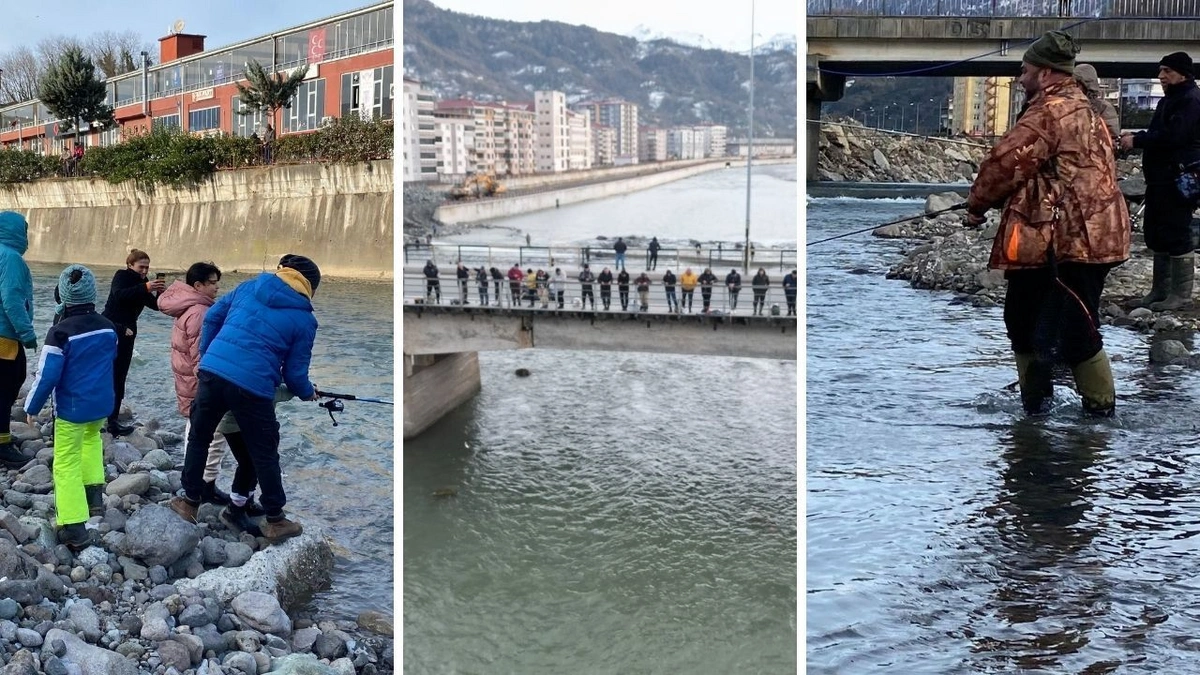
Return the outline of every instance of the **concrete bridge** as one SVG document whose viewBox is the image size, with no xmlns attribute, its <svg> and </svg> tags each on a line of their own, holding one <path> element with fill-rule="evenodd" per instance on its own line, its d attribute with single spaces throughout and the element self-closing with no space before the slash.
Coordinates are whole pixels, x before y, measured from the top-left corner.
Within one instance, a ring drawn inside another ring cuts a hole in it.
<svg viewBox="0 0 1200 675">
<path fill-rule="evenodd" d="M 797 352 L 797 316 L 787 314 L 787 297 L 781 286 L 782 276 L 774 275 L 764 297 L 765 307 L 761 314 L 753 313 L 753 289 L 745 278 L 743 291 L 735 296 L 722 285 L 712 287 L 707 313 L 700 288 L 695 290 L 690 309 L 669 311 L 659 269 L 654 272 L 646 310 L 641 309 L 635 285 L 630 285 L 628 306 L 622 309 L 619 288 L 612 284 L 609 309 L 604 308 L 600 284 L 594 284 L 595 308 L 579 305 L 581 286 L 575 279 L 567 283 L 561 310 L 554 296 L 528 298 L 521 289 L 514 295 L 507 279 L 501 281 L 499 295 L 491 282 L 485 304 L 480 302 L 478 283 L 470 279 L 465 296 L 455 278 L 440 280 L 439 294 L 428 294 L 425 276 L 410 272 L 404 273 L 404 438 L 413 438 L 481 390 L 478 351 L 542 348 L 547 349 L 673 353 L 795 360 Z"/>
<path fill-rule="evenodd" d="M 1197 52 L 1200 32 L 1200 0 L 898 0 L 809 0 L 806 20 L 807 68 L 807 120 L 819 120 L 821 102 L 841 100 L 847 76 L 977 76 L 1016 75 L 1026 46 L 1049 30 L 1066 30 L 1083 45 L 1079 60 L 1095 65 L 1100 77 L 1154 78 L 1160 58 L 1173 51 Z M 810 177 L 816 174 L 820 124 L 807 123 L 807 172 Z"/>
</svg>

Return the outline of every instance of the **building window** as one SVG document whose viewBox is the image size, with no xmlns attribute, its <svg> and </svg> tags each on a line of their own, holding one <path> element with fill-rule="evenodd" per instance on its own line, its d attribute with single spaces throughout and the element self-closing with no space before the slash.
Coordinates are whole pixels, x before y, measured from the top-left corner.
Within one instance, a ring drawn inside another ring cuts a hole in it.
<svg viewBox="0 0 1200 675">
<path fill-rule="evenodd" d="M 318 128 L 323 118 L 324 102 L 325 79 L 306 81 L 300 85 L 292 102 L 291 108 L 283 110 L 283 132 L 295 132 L 312 130 Z"/>
<path fill-rule="evenodd" d="M 164 129 L 169 128 L 180 129 L 180 115 L 176 114 L 171 115 L 167 115 L 156 118 L 153 121 L 153 129 Z"/>
<path fill-rule="evenodd" d="M 240 137 L 247 138 L 254 134 L 259 133 L 264 127 L 265 113 L 261 110 L 256 110 L 250 114 L 242 114 L 246 109 L 242 104 L 239 96 L 233 96 L 231 106 L 231 127 L 233 135 Z"/>
<path fill-rule="evenodd" d="M 192 132 L 220 129 L 220 107 L 211 107 L 203 109 L 190 111 L 188 117 L 188 130 Z"/>
</svg>

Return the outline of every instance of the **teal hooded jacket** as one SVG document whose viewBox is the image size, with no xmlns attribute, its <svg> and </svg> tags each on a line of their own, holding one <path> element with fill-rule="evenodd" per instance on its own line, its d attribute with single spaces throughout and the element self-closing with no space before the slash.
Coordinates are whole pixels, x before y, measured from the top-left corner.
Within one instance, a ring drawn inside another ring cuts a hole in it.
<svg viewBox="0 0 1200 675">
<path fill-rule="evenodd" d="M 0 336 L 19 341 L 27 347 L 36 346 L 36 335 L 33 325 L 33 285 L 31 273 L 28 266 L 22 257 L 28 247 L 27 222 L 24 216 L 14 211 L 2 211 L 0 215 Z"/>
</svg>

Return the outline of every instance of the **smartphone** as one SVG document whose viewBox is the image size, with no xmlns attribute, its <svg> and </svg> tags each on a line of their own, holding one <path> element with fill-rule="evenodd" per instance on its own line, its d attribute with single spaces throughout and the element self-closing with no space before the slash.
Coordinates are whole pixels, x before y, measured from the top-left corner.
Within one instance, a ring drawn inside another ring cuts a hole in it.
<svg viewBox="0 0 1200 675">
<path fill-rule="evenodd" d="M 161 280 L 166 278 L 166 273 L 160 272 L 156 274 L 156 278 Z"/>
</svg>

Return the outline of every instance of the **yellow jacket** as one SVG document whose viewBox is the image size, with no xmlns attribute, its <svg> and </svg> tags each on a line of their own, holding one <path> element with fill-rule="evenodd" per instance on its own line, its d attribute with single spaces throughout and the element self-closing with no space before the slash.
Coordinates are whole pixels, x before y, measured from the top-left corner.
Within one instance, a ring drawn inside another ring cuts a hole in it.
<svg viewBox="0 0 1200 675">
<path fill-rule="evenodd" d="M 694 273 L 683 272 L 679 278 L 681 289 L 687 291 L 694 290 L 698 282 L 698 275 Z"/>
</svg>

